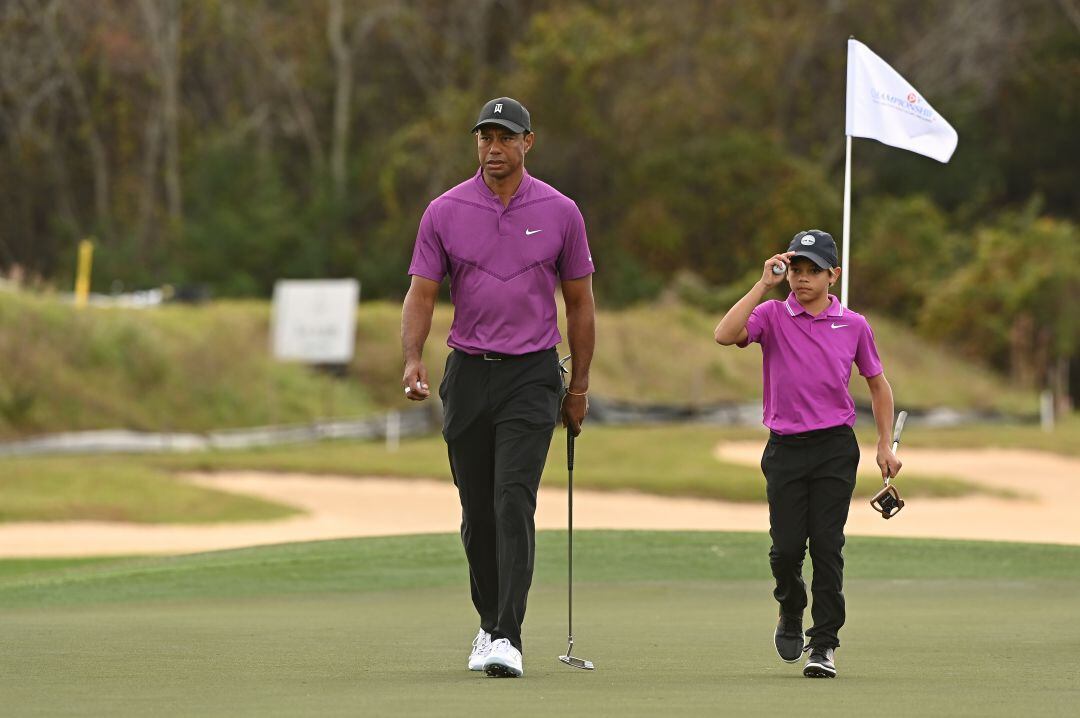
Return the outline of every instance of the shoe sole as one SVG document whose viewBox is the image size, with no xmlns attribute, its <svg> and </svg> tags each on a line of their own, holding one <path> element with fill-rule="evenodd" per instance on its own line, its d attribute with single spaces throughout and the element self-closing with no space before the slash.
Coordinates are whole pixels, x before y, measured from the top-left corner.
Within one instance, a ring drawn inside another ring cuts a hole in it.
<svg viewBox="0 0 1080 718">
<path fill-rule="evenodd" d="M 792 659 L 785 658 L 780 652 L 776 644 L 775 630 L 774 629 L 773 642 L 774 648 L 778 656 L 786 663 L 791 664 L 795 664 L 799 662 L 802 657 L 803 651 L 801 648 L 797 656 Z"/>
<path fill-rule="evenodd" d="M 810 678 L 836 678 L 836 673 L 835 669 L 829 669 L 819 664 L 808 664 L 803 671 L 803 676 Z"/>
<path fill-rule="evenodd" d="M 496 663 L 490 665 L 486 665 L 483 670 L 487 676 L 498 678 L 515 678 L 519 677 L 523 674 L 515 670 L 511 667 Z"/>
</svg>

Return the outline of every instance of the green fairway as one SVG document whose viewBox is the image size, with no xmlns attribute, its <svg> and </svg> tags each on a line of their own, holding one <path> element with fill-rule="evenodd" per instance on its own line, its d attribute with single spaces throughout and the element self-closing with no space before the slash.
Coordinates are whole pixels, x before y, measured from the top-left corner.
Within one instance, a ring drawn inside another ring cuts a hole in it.
<svg viewBox="0 0 1080 718">
<path fill-rule="evenodd" d="M 256 498 L 204 488 L 181 480 L 150 465 L 140 457 L 113 456 L 61 457 L 0 458 L 0 521 L 61 521 L 86 520 L 143 523 L 205 523 L 280 519 L 299 513 L 295 509 Z"/>
<path fill-rule="evenodd" d="M 175 472 L 188 470 L 207 471 L 253 470 L 360 476 L 448 478 L 445 442 L 437 435 L 403 441 L 399 451 L 389 451 L 382 441 L 344 441 L 243 451 L 220 451 L 175 455 L 126 455 L 26 457 L 0 459 L 0 521 L 106 520 L 145 523 L 203 523 L 276 519 L 296 513 L 294 509 L 251 497 L 217 491 L 177 480 Z M 663 495 L 699 497 L 744 502 L 765 501 L 765 486 L 759 468 L 716 460 L 713 451 L 722 440 L 764 440 L 762 429 L 671 426 L 590 426 L 577 446 L 579 487 L 604 490 L 633 490 Z M 1010 495 L 1002 490 L 948 477 L 907 474 L 903 476 L 905 497 L 952 497 L 979 494 Z M 559 487 L 566 484 L 564 435 L 560 430 L 552 441 L 544 484 Z M 855 496 L 869 497 L 881 488 L 880 480 L 871 474 L 860 474 Z"/>
<path fill-rule="evenodd" d="M 554 660 L 565 648 L 565 533 L 545 532 L 538 537 L 538 568 L 525 628 L 525 679 L 491 680 L 463 669 L 476 621 L 468 596 L 465 563 L 457 536 L 445 535 L 308 543 L 171 558 L 125 559 L 80 565 L 52 562 L 0 562 L 0 688 L 7 715 L 476 715 L 479 707 L 489 715 L 777 715 L 796 710 L 803 715 L 1072 715 L 1079 695 L 1074 656 L 1080 645 L 1080 547 L 852 538 L 847 549 L 849 619 L 838 656 L 839 680 L 811 682 L 776 657 L 770 642 L 774 619 L 764 534 L 584 532 L 577 536 L 576 635 L 580 654 L 597 662 L 596 673 L 573 671 Z"/>
<path fill-rule="evenodd" d="M 716 460 L 713 450 L 723 440 L 754 440 L 764 445 L 767 435 L 763 428 L 724 428 L 696 425 L 615 426 L 589 425 L 575 448 L 580 470 L 575 478 L 579 487 L 606 490 L 634 490 L 664 495 L 692 496 L 742 502 L 765 501 L 765 487 L 760 468 Z M 384 443 L 376 441 L 342 441 L 310 446 L 288 446 L 262 450 L 163 456 L 130 459 L 169 469 L 226 470 L 260 470 L 367 476 L 448 477 L 445 441 L 439 435 L 403 441 L 398 452 L 387 451 Z M 908 474 L 904 476 L 905 496 L 954 497 L 975 494 L 1003 495 L 991 487 L 947 477 Z M 551 443 L 544 485 L 565 485 L 565 437 L 559 429 Z M 869 497 L 881 488 L 880 478 L 864 474 L 856 487 L 856 497 Z"/>
</svg>

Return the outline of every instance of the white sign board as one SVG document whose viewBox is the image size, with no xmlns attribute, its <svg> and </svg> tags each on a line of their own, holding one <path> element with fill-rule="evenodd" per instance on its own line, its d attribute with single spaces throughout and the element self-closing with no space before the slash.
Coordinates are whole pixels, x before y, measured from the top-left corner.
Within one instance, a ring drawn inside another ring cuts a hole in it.
<svg viewBox="0 0 1080 718">
<path fill-rule="evenodd" d="M 273 354 L 277 359 L 317 364 L 344 364 L 352 359 L 354 352 L 356 309 L 358 304 L 360 287 L 358 280 L 281 280 L 275 283 L 273 298 L 272 341 Z"/>
</svg>

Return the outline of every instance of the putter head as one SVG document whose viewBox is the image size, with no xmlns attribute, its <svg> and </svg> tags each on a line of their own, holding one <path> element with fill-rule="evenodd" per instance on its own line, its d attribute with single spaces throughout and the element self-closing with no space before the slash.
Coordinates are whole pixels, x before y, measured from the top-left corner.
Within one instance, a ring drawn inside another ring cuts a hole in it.
<svg viewBox="0 0 1080 718">
<path fill-rule="evenodd" d="M 590 661 L 585 659 L 574 657 L 570 655 L 559 655 L 559 660 L 569 666 L 585 670 L 595 670 L 594 664 Z"/>
<path fill-rule="evenodd" d="M 569 666 L 585 670 L 596 670 L 592 661 L 572 656 L 573 642 L 572 636 L 569 640 L 566 654 L 558 656 L 560 661 Z"/>
<path fill-rule="evenodd" d="M 898 513 L 904 507 L 905 503 L 894 486 L 888 484 L 870 500 L 871 507 L 880 513 L 885 520 L 890 519 Z"/>
</svg>

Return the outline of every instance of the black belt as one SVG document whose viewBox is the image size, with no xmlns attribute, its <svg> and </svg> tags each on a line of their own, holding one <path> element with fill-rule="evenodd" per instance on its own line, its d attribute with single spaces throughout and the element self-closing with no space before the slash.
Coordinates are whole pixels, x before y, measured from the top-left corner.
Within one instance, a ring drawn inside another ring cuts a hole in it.
<svg viewBox="0 0 1080 718">
<path fill-rule="evenodd" d="M 841 435 L 853 433 L 853 429 L 849 426 L 845 424 L 836 426 L 790 434 L 781 434 L 770 430 L 770 437 L 782 442 L 795 442 L 816 439 L 834 435 Z"/>
<path fill-rule="evenodd" d="M 553 351 L 549 349 L 518 355 L 513 355 L 494 352 L 488 352 L 477 354 L 469 354 L 460 350 L 455 350 L 468 357 L 472 358 L 481 359 L 485 361 L 506 361 L 522 359 L 533 357 L 539 354 Z"/>
</svg>

